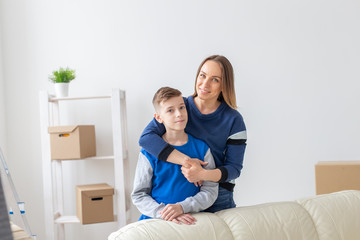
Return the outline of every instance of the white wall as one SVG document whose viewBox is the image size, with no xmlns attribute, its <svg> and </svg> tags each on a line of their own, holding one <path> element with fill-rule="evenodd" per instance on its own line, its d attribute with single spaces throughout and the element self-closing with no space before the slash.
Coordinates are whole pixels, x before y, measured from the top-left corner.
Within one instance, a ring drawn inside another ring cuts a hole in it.
<svg viewBox="0 0 360 240">
<path fill-rule="evenodd" d="M 229 58 L 235 69 L 238 104 L 247 124 L 248 132 L 248 144 L 242 176 L 238 179 L 235 194 L 236 203 L 241 206 L 271 201 L 284 201 L 314 194 L 314 164 L 321 160 L 359 160 L 360 111 L 359 78 L 360 53 L 359 2 L 355 0 L 305 1 L 260 0 L 256 1 L 168 1 L 164 0 L 148 1 L 20 1 L 2 0 L 3 48 L 3 60 L 6 97 L 7 147 L 10 168 L 19 192 L 29 208 L 28 214 L 33 231 L 42 239 L 44 235 L 39 114 L 38 99 L 39 90 L 53 90 L 47 79 L 48 74 L 60 66 L 69 66 L 77 69 L 78 77 L 70 86 L 70 95 L 108 94 L 113 87 L 127 90 L 128 128 L 131 165 L 130 172 L 132 178 L 139 149 L 137 141 L 142 130 L 152 116 L 151 100 L 154 92 L 161 86 L 168 85 L 181 89 L 186 96 L 192 94 L 196 70 L 201 60 L 211 54 L 223 54 Z M 89 231 L 87 227 L 78 230 L 70 226 L 73 239 L 80 239 L 79 234 Z M 100 117 L 99 124 L 106 125 L 107 119 Z M 108 232 L 104 229 L 98 233 L 107 236 Z M 92 112 L 103 111 L 98 105 Z M 138 213 L 134 211 L 134 220 Z"/>
</svg>

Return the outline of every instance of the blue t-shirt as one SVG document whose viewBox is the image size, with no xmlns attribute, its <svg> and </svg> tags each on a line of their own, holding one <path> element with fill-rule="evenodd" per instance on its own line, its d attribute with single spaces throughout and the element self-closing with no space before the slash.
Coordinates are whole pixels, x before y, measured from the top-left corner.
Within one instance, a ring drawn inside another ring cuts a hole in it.
<svg viewBox="0 0 360 240">
<path fill-rule="evenodd" d="M 174 164 L 158 160 L 158 159 L 142 148 L 141 153 L 145 155 L 149 161 L 151 165 L 153 170 L 152 185 L 152 189 L 149 195 L 158 203 L 170 204 L 174 204 L 182 201 L 189 197 L 196 195 L 200 191 L 200 187 L 196 187 L 194 184 L 189 182 L 183 175 L 181 171 L 181 166 Z M 177 150 L 193 158 L 197 158 L 203 161 L 206 154 L 209 148 L 205 142 L 199 139 L 195 138 L 188 134 L 188 139 L 187 143 L 181 146 L 174 146 Z M 139 220 L 151 218 L 144 215 L 142 215 Z"/>
</svg>

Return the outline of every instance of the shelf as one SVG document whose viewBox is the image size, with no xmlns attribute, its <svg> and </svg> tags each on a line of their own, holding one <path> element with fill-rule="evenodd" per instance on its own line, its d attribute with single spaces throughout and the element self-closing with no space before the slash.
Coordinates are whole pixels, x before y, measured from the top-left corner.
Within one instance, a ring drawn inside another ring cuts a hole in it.
<svg viewBox="0 0 360 240">
<path fill-rule="evenodd" d="M 90 160 L 113 160 L 114 158 L 114 156 L 94 156 L 96 157 L 92 157 L 77 159 L 52 159 L 52 161 L 76 161 L 87 160 L 85 161 Z"/>
<path fill-rule="evenodd" d="M 62 216 L 60 217 L 59 217 L 55 219 L 55 223 L 60 224 L 69 224 L 80 223 L 80 221 L 77 216 Z M 117 217 L 118 216 L 114 215 L 114 221 L 111 222 L 115 222 L 117 221 Z M 106 223 L 108 222 L 103 222 Z"/>
<path fill-rule="evenodd" d="M 55 223 L 63 224 L 67 224 L 80 223 L 80 220 L 76 217 L 78 216 L 63 216 L 59 217 L 55 219 Z"/>
<path fill-rule="evenodd" d="M 114 216 L 117 227 L 120 228 L 126 225 L 130 215 L 126 207 L 125 177 L 124 162 L 128 161 L 127 133 L 126 114 L 126 95 L 125 91 L 118 89 L 113 89 L 110 96 L 75 96 L 57 98 L 53 96 L 42 90 L 39 95 L 41 132 L 42 164 L 44 201 L 45 223 L 45 239 L 50 240 L 65 240 L 65 225 L 70 224 L 81 224 L 77 216 L 64 215 L 64 195 L 63 172 L 70 169 L 62 167 L 62 161 L 73 161 L 84 160 L 89 161 L 108 160 L 112 160 L 114 173 Z M 112 139 L 113 147 L 112 156 L 97 156 L 79 159 L 57 160 L 51 160 L 50 141 L 48 127 L 60 125 L 60 115 L 63 105 L 59 103 L 63 101 L 82 100 L 93 99 L 93 100 L 110 99 L 112 124 L 108 127 L 112 129 Z M 84 166 L 88 164 L 84 161 Z"/>
<path fill-rule="evenodd" d="M 61 97 L 59 98 L 52 95 L 50 96 L 49 97 L 49 102 L 69 101 L 72 100 L 80 100 L 97 99 L 103 99 L 110 98 L 113 97 L 108 95 L 102 96 L 87 96 L 69 97 Z M 124 91 L 120 91 L 120 99 L 124 99 L 125 98 L 125 94 Z"/>
<path fill-rule="evenodd" d="M 81 97 L 63 97 L 59 98 L 55 97 L 51 97 L 49 98 L 49 102 L 67 101 L 70 100 L 79 100 L 96 99 L 100 99 L 111 98 L 111 96 L 85 96 Z"/>
</svg>

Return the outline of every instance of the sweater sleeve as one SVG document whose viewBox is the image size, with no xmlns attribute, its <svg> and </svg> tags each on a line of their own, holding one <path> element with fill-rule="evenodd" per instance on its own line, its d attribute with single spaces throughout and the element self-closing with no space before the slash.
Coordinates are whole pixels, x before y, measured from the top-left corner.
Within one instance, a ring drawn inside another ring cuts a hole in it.
<svg viewBox="0 0 360 240">
<path fill-rule="evenodd" d="M 206 209 L 213 205 L 213 204 L 217 198 L 218 194 L 218 183 L 208 181 L 204 181 L 203 185 L 201 187 L 199 192 L 195 195 L 191 197 L 186 198 L 184 201 L 178 203 L 182 206 L 184 213 L 194 212 L 198 212 Z M 211 153 L 210 149 L 209 148 L 204 158 L 204 162 L 208 162 L 208 165 L 205 166 L 206 169 L 213 169 L 215 168 L 215 164 L 214 159 Z"/>
<path fill-rule="evenodd" d="M 170 145 L 163 140 L 161 136 L 165 133 L 165 129 L 164 125 L 159 123 L 154 117 L 153 119 L 147 126 L 142 133 L 140 138 L 139 141 L 139 145 L 148 152 L 162 161 L 167 161 L 168 156 L 169 156 L 174 149 L 174 147 Z"/>
<path fill-rule="evenodd" d="M 156 218 L 161 218 L 161 215 L 158 213 L 166 206 L 162 203 L 157 203 L 150 195 L 152 188 L 152 184 L 153 170 L 151 165 L 149 161 L 146 156 L 140 153 L 136 169 L 134 181 L 134 186 L 131 195 L 132 200 L 134 204 L 139 210 L 143 214 L 149 217 Z"/>
<path fill-rule="evenodd" d="M 231 134 L 228 138 L 226 143 L 225 160 L 224 165 L 218 168 L 222 171 L 222 176 L 219 182 L 228 182 L 235 179 L 239 177 L 243 166 L 244 153 L 245 153 L 247 137 L 246 128 L 243 120 L 240 114 L 235 120 L 231 130 Z"/>
</svg>

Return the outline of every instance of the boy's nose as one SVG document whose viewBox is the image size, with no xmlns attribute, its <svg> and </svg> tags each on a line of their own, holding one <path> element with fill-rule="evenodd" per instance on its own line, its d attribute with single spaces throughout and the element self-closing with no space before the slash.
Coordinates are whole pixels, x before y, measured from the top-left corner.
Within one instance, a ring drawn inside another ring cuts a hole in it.
<svg viewBox="0 0 360 240">
<path fill-rule="evenodd" d="M 181 111 L 180 110 L 176 110 L 176 116 L 181 116 Z"/>
</svg>

